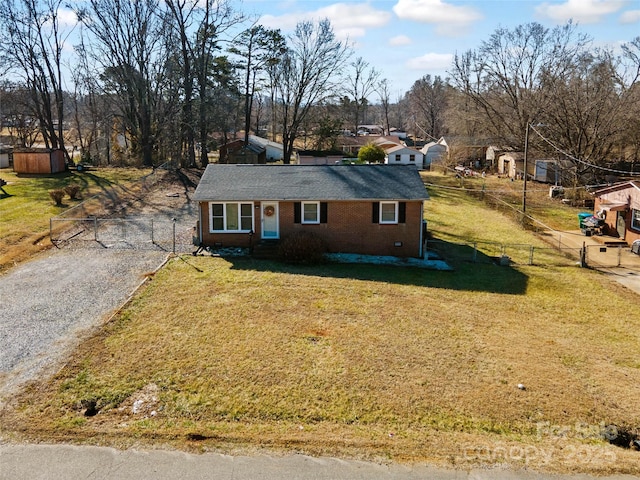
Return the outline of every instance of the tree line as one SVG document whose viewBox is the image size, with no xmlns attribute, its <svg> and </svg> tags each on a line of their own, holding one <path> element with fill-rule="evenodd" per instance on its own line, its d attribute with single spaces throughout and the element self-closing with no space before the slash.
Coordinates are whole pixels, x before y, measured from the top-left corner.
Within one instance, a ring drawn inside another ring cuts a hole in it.
<svg viewBox="0 0 640 480">
<path fill-rule="evenodd" d="M 300 22 L 290 35 L 258 25 L 235 8 L 232 0 L 85 0 L 73 3 L 73 19 L 68 18 L 63 0 L 5 0 L 0 7 L 0 31 L 4 40 L 0 46 L 0 120 L 24 147 L 40 141 L 50 148 L 77 150 L 85 161 L 152 166 L 172 159 L 184 166 L 206 165 L 211 152 L 243 130 L 245 144 L 250 131 L 283 143 L 286 164 L 301 137 L 310 138 L 315 149 L 336 147 L 341 130 L 356 131 L 361 123 L 381 124 L 388 133 L 392 127 L 406 130 L 415 137 L 431 140 L 446 136 L 459 145 L 490 144 L 521 150 L 526 140 L 538 151 L 561 151 L 583 171 L 614 160 L 638 162 L 640 152 L 640 36 L 626 43 L 618 53 L 598 47 L 572 23 L 549 29 L 533 22 L 510 29 L 499 28 L 475 49 L 456 55 L 446 78 L 428 75 L 417 80 L 408 92 L 394 94 L 392 84 L 353 51 L 349 43 L 337 39 L 328 20 Z"/>
</svg>

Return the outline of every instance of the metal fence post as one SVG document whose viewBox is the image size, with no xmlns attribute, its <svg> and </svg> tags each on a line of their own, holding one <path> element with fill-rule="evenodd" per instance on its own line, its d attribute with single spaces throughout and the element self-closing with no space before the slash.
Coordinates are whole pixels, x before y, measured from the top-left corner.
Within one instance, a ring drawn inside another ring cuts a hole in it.
<svg viewBox="0 0 640 480">
<path fill-rule="evenodd" d="M 530 252 L 529 261 L 529 265 L 533 265 L 534 253 L 534 246 L 530 246 Z"/>
<path fill-rule="evenodd" d="M 98 242 L 98 221 L 97 216 L 95 216 L 93 217 L 94 229 L 94 241 Z"/>
<path fill-rule="evenodd" d="M 154 233 L 154 221 L 152 217 L 150 222 L 151 228 L 151 240 L 152 244 L 155 244 Z"/>
<path fill-rule="evenodd" d="M 176 218 L 173 218 L 173 246 L 172 251 L 174 255 L 176 251 Z"/>
</svg>

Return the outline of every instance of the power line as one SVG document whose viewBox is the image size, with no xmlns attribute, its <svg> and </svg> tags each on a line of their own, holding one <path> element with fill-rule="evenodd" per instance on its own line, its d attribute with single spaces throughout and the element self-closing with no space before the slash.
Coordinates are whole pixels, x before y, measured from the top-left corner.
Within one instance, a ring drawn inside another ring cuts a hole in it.
<svg viewBox="0 0 640 480">
<path fill-rule="evenodd" d="M 529 127 L 541 138 L 548 144 L 557 151 L 572 160 L 576 162 L 587 166 L 592 168 L 614 173 L 625 175 L 634 176 L 640 175 L 640 172 L 636 173 L 627 171 L 613 169 L 596 165 L 577 158 L 558 147 L 552 142 L 543 135 L 532 125 Z"/>
</svg>

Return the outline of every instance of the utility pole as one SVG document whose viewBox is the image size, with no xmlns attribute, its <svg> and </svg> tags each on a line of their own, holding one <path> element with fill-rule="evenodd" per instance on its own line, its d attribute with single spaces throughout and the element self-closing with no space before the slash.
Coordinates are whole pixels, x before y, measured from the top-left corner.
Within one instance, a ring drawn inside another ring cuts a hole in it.
<svg viewBox="0 0 640 480">
<path fill-rule="evenodd" d="M 525 133 L 524 156 L 524 178 L 522 198 L 522 209 L 523 213 L 526 213 L 526 201 L 527 179 L 528 155 L 528 147 L 529 131 L 530 125 L 527 121 L 526 131 Z"/>
</svg>

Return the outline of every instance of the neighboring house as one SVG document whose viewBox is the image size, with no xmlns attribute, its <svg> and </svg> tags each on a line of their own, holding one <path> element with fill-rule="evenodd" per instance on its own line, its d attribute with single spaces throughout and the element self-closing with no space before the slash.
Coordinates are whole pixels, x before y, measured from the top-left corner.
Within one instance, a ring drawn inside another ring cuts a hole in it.
<svg viewBox="0 0 640 480">
<path fill-rule="evenodd" d="M 385 151 L 386 154 L 385 159 L 385 164 L 394 165 L 413 165 L 420 169 L 424 169 L 424 154 L 420 151 L 414 149 L 403 145 L 397 145 L 397 146 L 390 148 Z"/>
<path fill-rule="evenodd" d="M 607 235 L 616 236 L 630 245 L 636 240 L 640 239 L 640 181 L 630 181 L 611 186 L 597 191 L 595 193 L 594 211 L 596 216 L 603 219 L 605 223 L 603 233 Z"/>
<path fill-rule="evenodd" d="M 249 142 L 247 146 L 244 145 L 244 140 L 240 139 L 234 140 L 219 147 L 220 159 L 220 163 L 263 164 L 269 162 L 281 161 L 283 158 L 283 145 L 254 135 L 249 135 Z"/>
<path fill-rule="evenodd" d="M 416 168 L 373 165 L 306 166 L 300 165 L 229 165 L 209 164 L 193 196 L 199 206 L 199 218 L 197 228 L 197 245 L 214 247 L 247 247 L 264 240 L 277 241 L 299 231 L 312 232 L 324 240 L 330 252 L 407 257 L 421 257 L 423 253 L 423 205 L 428 195 Z"/>
<path fill-rule="evenodd" d="M 369 135 L 382 135 L 384 132 L 384 126 L 379 125 L 368 124 L 370 125 L 357 125 L 357 134 L 366 136 Z"/>
<path fill-rule="evenodd" d="M 369 142 L 379 146 L 385 150 L 392 148 L 399 145 L 406 146 L 405 144 L 399 137 L 390 135 L 391 136 L 383 136 L 375 137 L 373 141 L 369 140 Z"/>
<path fill-rule="evenodd" d="M 246 147 L 243 140 L 235 140 L 223 145 L 219 149 L 220 154 L 219 161 L 221 163 L 236 164 L 266 164 L 266 151 L 263 147 L 249 143 Z"/>
<path fill-rule="evenodd" d="M 423 168 L 429 169 L 432 163 L 438 163 L 446 160 L 448 156 L 448 152 L 449 148 L 447 143 L 442 136 L 437 142 L 430 142 L 424 145 L 420 150 L 424 156 L 424 161 Z"/>
<path fill-rule="evenodd" d="M 49 174 L 62 172 L 66 170 L 65 158 L 63 150 L 58 149 L 34 148 L 29 149 L 15 149 L 13 155 L 13 168 L 16 173 L 31 174 Z"/>
<path fill-rule="evenodd" d="M 335 148 L 343 152 L 344 152 L 345 156 L 351 156 L 356 157 L 358 154 L 360 148 L 365 145 L 371 143 L 371 137 L 367 136 L 355 136 L 351 137 L 339 137 Z"/>
<path fill-rule="evenodd" d="M 262 137 L 260 137 L 253 135 L 249 135 L 249 143 L 255 146 L 261 147 L 265 150 L 266 162 L 273 162 L 282 161 L 284 157 L 284 146 L 280 143 L 274 142 Z"/>
<path fill-rule="evenodd" d="M 335 165 L 341 162 L 345 156 L 342 151 L 329 151 L 307 150 L 301 150 L 297 152 L 299 166 L 300 165 Z"/>
<path fill-rule="evenodd" d="M 403 130 L 395 128 L 391 128 L 388 135 L 396 137 L 401 140 L 405 140 L 408 136 L 407 132 Z"/>
</svg>

